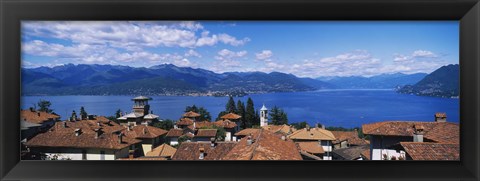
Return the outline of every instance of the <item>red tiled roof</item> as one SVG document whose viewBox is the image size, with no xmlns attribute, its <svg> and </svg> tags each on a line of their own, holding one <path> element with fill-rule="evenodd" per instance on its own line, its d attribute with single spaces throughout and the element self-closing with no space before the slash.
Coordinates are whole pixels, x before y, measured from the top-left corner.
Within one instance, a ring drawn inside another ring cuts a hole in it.
<svg viewBox="0 0 480 181">
<path fill-rule="evenodd" d="M 197 113 L 192 111 L 190 111 L 185 113 L 184 112 L 183 117 L 190 117 L 191 118 L 198 117 L 201 115 Z"/>
<path fill-rule="evenodd" d="M 460 147 L 458 143 L 439 143 L 417 142 L 400 142 L 400 145 L 404 148 L 406 153 L 414 160 L 460 160 Z"/>
<path fill-rule="evenodd" d="M 413 136 L 415 126 L 419 126 L 423 127 L 424 131 L 424 138 L 436 142 L 446 142 L 459 143 L 459 125 L 455 123 L 445 122 L 425 122 L 403 121 L 386 121 L 384 122 L 380 122 L 362 125 L 363 132 L 364 134 L 373 135 L 398 136 Z"/>
<path fill-rule="evenodd" d="M 247 136 L 257 134 L 260 130 L 261 129 L 253 128 L 246 128 L 248 129 L 244 129 L 234 134 L 237 136 Z"/>
<path fill-rule="evenodd" d="M 306 129 L 301 129 L 296 131 L 289 135 L 290 140 L 291 139 L 298 140 L 332 140 L 332 141 L 336 139 L 334 135 L 333 135 L 331 131 L 319 128 L 312 128 L 308 129 L 304 128 Z"/>
<path fill-rule="evenodd" d="M 178 148 L 176 152 L 172 157 L 172 160 L 201 160 L 199 159 L 200 153 L 200 149 L 203 148 L 205 154 L 204 155 L 204 159 L 202 160 L 220 160 L 235 146 L 236 142 L 220 142 L 216 143 L 215 147 L 211 147 L 211 143 L 193 142 L 183 142 Z"/>
<path fill-rule="evenodd" d="M 233 113 L 229 113 L 225 115 L 220 118 L 225 119 L 235 120 L 241 118 L 241 116 Z"/>
<path fill-rule="evenodd" d="M 60 118 L 60 116 L 53 114 L 49 114 L 51 113 L 37 111 L 25 110 L 21 110 L 20 112 L 20 116 L 21 120 L 25 120 L 29 122 L 34 123 L 40 124 L 46 121 L 53 120 Z"/>
<path fill-rule="evenodd" d="M 162 129 L 150 126 L 144 125 L 139 125 L 132 127 L 130 131 L 124 131 L 126 135 L 131 137 L 134 138 L 140 139 L 143 138 L 155 138 L 164 135 L 168 133 L 167 131 Z"/>
<path fill-rule="evenodd" d="M 252 136 L 253 142 L 251 145 L 246 144 L 248 139 L 243 139 L 237 143 L 237 144 L 222 160 L 303 160 L 294 142 L 288 139 L 282 140 L 279 135 L 277 135 L 268 131 L 260 130 L 258 133 Z"/>
<path fill-rule="evenodd" d="M 271 125 L 263 126 L 262 128 L 266 130 L 270 131 L 274 133 L 281 133 L 287 135 L 287 134 L 291 134 L 293 131 L 289 125 L 284 124 L 282 125 Z"/>
<path fill-rule="evenodd" d="M 155 148 L 146 154 L 147 157 L 170 157 L 174 155 L 177 149 L 165 143 Z"/>
<path fill-rule="evenodd" d="M 215 137 L 217 132 L 217 129 L 199 129 L 196 134 L 195 137 Z"/>
<path fill-rule="evenodd" d="M 308 142 L 297 142 L 296 144 L 299 150 L 301 150 L 307 152 L 311 154 L 323 154 L 324 152 L 323 148 L 318 141 L 310 141 Z"/>
<path fill-rule="evenodd" d="M 217 121 L 214 123 L 217 127 L 221 127 L 229 129 L 234 128 L 238 125 L 236 123 L 231 121 L 227 119 L 224 120 L 221 120 Z"/>
<path fill-rule="evenodd" d="M 105 133 L 101 134 L 98 138 L 95 138 L 95 133 L 85 132 L 87 133 L 82 133 L 77 137 L 74 132 L 69 133 L 60 131 L 49 131 L 47 132 L 38 134 L 27 142 L 26 145 L 30 147 L 56 147 L 79 148 L 90 148 L 113 149 L 121 149 L 137 143 L 142 142 L 140 140 L 134 139 L 124 136 L 122 137 L 122 141 L 120 144 L 119 140 L 118 135 L 111 133 Z"/>
<path fill-rule="evenodd" d="M 332 142 L 335 144 L 339 143 L 343 141 L 347 141 L 349 145 L 362 145 L 369 144 L 369 142 L 367 140 L 359 138 L 358 136 L 358 132 L 356 131 L 331 131 L 334 136 L 337 139 Z"/>
<path fill-rule="evenodd" d="M 346 160 L 354 160 L 360 158 L 362 153 L 366 150 L 370 150 L 370 145 L 361 145 L 357 146 L 354 146 L 346 148 L 336 149 L 331 152 L 335 155 L 337 155 L 340 157 L 341 157 Z"/>
<path fill-rule="evenodd" d="M 184 133 L 185 132 L 181 129 L 170 129 L 167 134 L 166 137 L 179 137 L 183 135 Z"/>
<path fill-rule="evenodd" d="M 193 125 L 193 121 L 194 122 L 192 119 L 188 118 L 181 118 L 177 123 L 176 121 L 176 125 L 183 126 Z"/>
</svg>

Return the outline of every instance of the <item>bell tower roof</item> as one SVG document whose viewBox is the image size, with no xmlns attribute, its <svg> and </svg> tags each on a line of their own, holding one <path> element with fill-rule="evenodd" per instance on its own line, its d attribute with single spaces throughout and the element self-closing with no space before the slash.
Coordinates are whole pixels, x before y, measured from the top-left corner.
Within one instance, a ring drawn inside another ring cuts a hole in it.
<svg viewBox="0 0 480 181">
<path fill-rule="evenodd" d="M 265 107 L 264 103 L 261 109 L 259 110 L 264 111 L 269 110 Z"/>
</svg>

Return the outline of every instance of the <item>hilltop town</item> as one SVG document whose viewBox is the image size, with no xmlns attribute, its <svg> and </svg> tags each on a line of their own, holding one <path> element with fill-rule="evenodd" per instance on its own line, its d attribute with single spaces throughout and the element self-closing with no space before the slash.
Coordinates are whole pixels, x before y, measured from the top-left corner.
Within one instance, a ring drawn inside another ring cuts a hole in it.
<svg viewBox="0 0 480 181">
<path fill-rule="evenodd" d="M 446 113 L 433 113 L 432 120 L 409 120 L 383 121 L 365 124 L 358 130 L 329 130 L 324 125 L 318 124 L 311 126 L 307 124 L 301 127 L 277 121 L 280 118 L 270 116 L 269 112 L 279 110 L 269 109 L 263 104 L 258 110 L 258 118 L 252 119 L 249 115 L 227 110 L 221 114 L 214 121 L 202 114 L 204 110 L 196 108 L 187 109 L 180 119 L 175 121 L 171 127 L 162 129 L 158 124 L 165 121 L 151 111 L 149 101 L 153 99 L 144 95 L 132 98 L 133 104 L 131 113 L 121 113 L 113 119 L 105 116 L 89 115 L 82 109 L 79 115 L 72 111 L 71 117 L 64 119 L 57 115 L 46 110 L 27 109 L 20 112 L 21 137 L 22 149 L 21 156 L 23 160 L 198 160 L 312 160 L 316 161 L 327 160 L 459 160 L 460 147 L 459 142 L 459 123 L 448 122 Z"/>
</svg>

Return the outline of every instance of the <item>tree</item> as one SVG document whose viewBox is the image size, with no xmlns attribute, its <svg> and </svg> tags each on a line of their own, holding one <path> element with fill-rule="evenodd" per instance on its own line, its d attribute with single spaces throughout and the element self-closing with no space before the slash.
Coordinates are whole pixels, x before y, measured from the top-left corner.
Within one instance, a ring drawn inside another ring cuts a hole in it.
<svg viewBox="0 0 480 181">
<path fill-rule="evenodd" d="M 199 109 L 195 106 L 197 105 L 192 105 L 194 106 L 187 106 L 185 110 L 185 112 L 190 112 L 190 111 L 198 113 L 199 111 Z"/>
<path fill-rule="evenodd" d="M 83 106 L 80 108 L 80 113 L 81 119 L 85 119 L 89 116 L 88 115 Z"/>
<path fill-rule="evenodd" d="M 272 120 L 272 124 L 277 125 L 279 125 L 288 124 L 288 120 L 287 115 L 283 110 L 284 109 L 279 108 L 276 106 L 275 106 L 270 110 L 269 117 L 270 115 L 270 120 Z"/>
<path fill-rule="evenodd" d="M 71 116 L 71 120 L 75 120 L 74 121 L 77 119 L 77 115 L 75 111 L 76 110 L 73 110 Z"/>
<path fill-rule="evenodd" d="M 247 124 L 246 122 L 245 115 L 246 109 L 245 111 L 245 106 L 239 99 L 237 102 L 237 114 L 241 116 L 240 120 L 239 120 L 241 123 L 241 125 L 243 129 L 247 128 Z"/>
<path fill-rule="evenodd" d="M 237 112 L 234 100 L 232 96 L 230 96 L 228 101 L 226 105 L 226 111 L 229 113 L 237 113 Z"/>
<path fill-rule="evenodd" d="M 52 113 L 53 111 L 54 110 L 50 109 L 51 103 L 50 101 L 44 100 L 40 100 L 37 104 L 39 108 L 38 107 L 38 111 L 46 112 L 48 113 Z"/>
<path fill-rule="evenodd" d="M 257 125 L 256 122 L 256 116 L 253 100 L 249 97 L 247 101 L 247 103 L 245 113 L 245 117 L 246 127 L 248 128 L 252 126 L 253 125 Z"/>
<path fill-rule="evenodd" d="M 290 125 L 297 129 L 301 129 L 306 128 L 306 126 L 309 124 L 305 121 L 301 121 L 303 122 L 291 123 Z"/>
<path fill-rule="evenodd" d="M 119 109 L 115 112 L 115 118 L 118 118 L 122 116 L 122 111 L 123 110 Z"/>
<path fill-rule="evenodd" d="M 154 127 L 155 127 L 163 129 L 168 131 L 169 130 L 173 128 L 174 126 L 173 120 L 167 119 L 165 120 L 156 122 L 151 125 Z"/>
</svg>

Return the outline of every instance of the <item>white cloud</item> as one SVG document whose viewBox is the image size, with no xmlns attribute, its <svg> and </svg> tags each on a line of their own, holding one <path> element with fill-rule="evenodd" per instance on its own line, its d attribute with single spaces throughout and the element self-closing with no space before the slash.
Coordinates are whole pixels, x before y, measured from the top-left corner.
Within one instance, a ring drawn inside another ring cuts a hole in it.
<svg viewBox="0 0 480 181">
<path fill-rule="evenodd" d="M 191 56 L 200 58 L 202 57 L 201 54 L 200 54 L 196 51 L 192 49 L 188 50 L 184 55 L 186 57 L 193 57 Z"/>
<path fill-rule="evenodd" d="M 206 33 L 202 33 L 201 39 L 197 37 L 197 31 L 201 30 L 207 32 L 201 24 L 189 21 L 185 22 L 120 22 L 100 21 L 96 22 L 88 21 L 28 21 L 21 24 L 24 35 L 54 38 L 65 40 L 80 44 L 102 44 L 117 48 L 125 49 L 130 51 L 139 50 L 144 47 L 175 47 L 192 48 L 202 46 L 212 46 L 218 43 L 222 43 L 234 46 L 242 45 L 249 41 L 249 38 L 238 39 L 230 35 L 223 33 L 210 36 Z"/>
<path fill-rule="evenodd" d="M 120 52 L 113 48 L 110 48 L 104 45 L 94 45 L 80 44 L 69 46 L 65 46 L 60 44 L 48 43 L 38 40 L 22 43 L 22 49 L 23 53 L 39 56 L 54 57 L 58 62 L 70 63 L 74 62 L 77 64 L 120 64 L 129 63 L 139 65 L 161 64 L 168 63 L 174 64 L 178 66 L 193 66 L 195 65 L 184 56 L 174 53 L 159 54 L 146 51 L 126 52 Z M 26 63 L 25 66 L 34 66 Z"/>
<path fill-rule="evenodd" d="M 259 53 L 254 54 L 256 55 L 256 59 L 261 60 L 269 59 L 269 58 L 273 56 L 273 52 L 270 50 L 264 50 Z"/>
<path fill-rule="evenodd" d="M 430 51 L 424 50 L 417 50 L 412 53 L 412 57 L 437 57 L 437 55 Z"/>
</svg>

